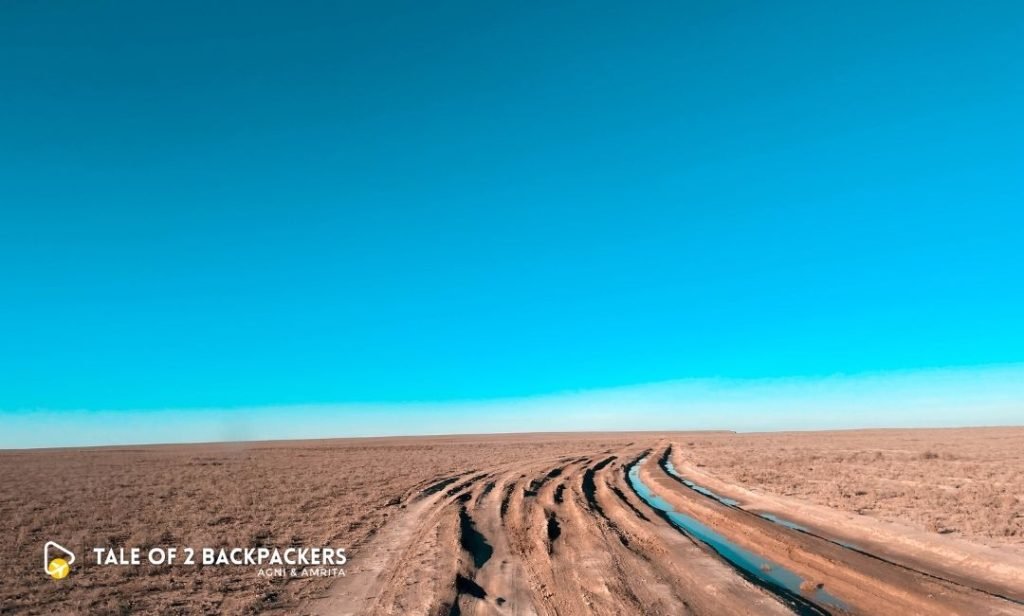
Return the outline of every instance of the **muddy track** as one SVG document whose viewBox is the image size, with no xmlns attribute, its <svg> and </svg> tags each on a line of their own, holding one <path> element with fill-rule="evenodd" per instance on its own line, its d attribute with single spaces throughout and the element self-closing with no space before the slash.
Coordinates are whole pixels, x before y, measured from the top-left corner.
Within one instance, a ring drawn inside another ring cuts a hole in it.
<svg viewBox="0 0 1024 616">
<path fill-rule="evenodd" d="M 1024 615 L 1024 606 L 1014 601 L 1019 588 L 1009 588 L 1004 598 L 984 591 L 984 580 L 971 580 L 970 571 L 956 571 L 940 577 L 935 572 L 943 566 L 917 569 L 859 549 L 848 548 L 826 536 L 787 526 L 696 490 L 670 462 L 680 455 L 669 442 L 652 439 L 612 451 L 595 451 L 589 456 L 539 459 L 526 466 L 484 468 L 436 479 L 405 495 L 391 521 L 365 545 L 352 553 L 346 577 L 338 579 L 327 596 L 303 606 L 306 613 L 336 614 L 523 615 L 640 614 L 969 614 Z"/>
</svg>

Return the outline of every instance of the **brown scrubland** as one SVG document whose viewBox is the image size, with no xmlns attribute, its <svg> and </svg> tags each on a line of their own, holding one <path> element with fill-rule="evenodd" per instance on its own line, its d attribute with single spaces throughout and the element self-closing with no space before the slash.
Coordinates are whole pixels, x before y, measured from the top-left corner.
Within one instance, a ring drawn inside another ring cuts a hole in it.
<svg viewBox="0 0 1024 616">
<path fill-rule="evenodd" d="M 0 452 L 0 558 L 7 571 L 0 584 L 0 613 L 325 614 L 758 614 L 809 613 L 1024 614 L 1024 506 L 1024 428 L 740 434 L 697 432 L 459 436 L 43 450 Z M 263 577 L 250 566 L 99 566 L 91 563 L 90 547 L 250 547 L 331 546 L 349 549 L 345 577 Z M 640 483 L 663 503 L 763 561 L 755 574 L 746 573 L 706 541 L 677 526 L 638 491 Z M 64 580 L 52 580 L 43 572 L 42 545 L 51 539 L 77 551 L 78 559 Z M 761 579 L 775 568 L 795 576 L 792 589 L 777 588 Z M 710 490 L 718 500 L 689 488 L 684 479 Z"/>
<path fill-rule="evenodd" d="M 693 460 L 709 472 L 737 484 L 879 518 L 993 545 L 1024 548 L 1024 428 L 980 428 L 964 429 L 872 430 L 746 434 L 695 439 L 691 448 Z"/>
</svg>

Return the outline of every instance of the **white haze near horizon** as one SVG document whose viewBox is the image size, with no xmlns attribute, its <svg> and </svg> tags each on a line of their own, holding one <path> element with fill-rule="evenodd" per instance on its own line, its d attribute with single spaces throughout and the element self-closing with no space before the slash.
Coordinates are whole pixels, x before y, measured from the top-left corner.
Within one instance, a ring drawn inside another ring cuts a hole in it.
<svg viewBox="0 0 1024 616">
<path fill-rule="evenodd" d="M 361 404 L 322 404 L 229 408 L 140 410 L 38 410 L 0 411 L 0 448 L 23 448 L 441 434 L 571 431 L 669 430 L 708 430 L 765 431 L 905 427 L 936 427 L 1024 425 L 1024 364 L 998 366 L 776 379 L 692 379 L 588 391 L 566 392 L 524 398 L 474 401 Z"/>
</svg>

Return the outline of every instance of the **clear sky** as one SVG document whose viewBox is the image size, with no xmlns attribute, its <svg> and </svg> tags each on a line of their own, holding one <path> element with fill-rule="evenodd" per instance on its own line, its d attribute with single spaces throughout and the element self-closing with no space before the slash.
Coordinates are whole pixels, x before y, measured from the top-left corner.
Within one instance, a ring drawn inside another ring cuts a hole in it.
<svg viewBox="0 0 1024 616">
<path fill-rule="evenodd" d="M 73 444 L 75 432 L 168 412 L 183 435 L 196 418 L 233 408 L 286 415 L 304 407 L 377 409 L 359 433 L 394 433 L 397 417 L 412 432 L 490 425 L 452 411 L 464 401 L 501 400 L 683 380 L 830 382 L 836 376 L 987 366 L 1006 378 L 1024 354 L 1024 3 L 864 2 L 842 7 L 815 2 L 516 3 L 110 2 L 5 2 L 0 7 L 0 412 L 0 447 L 24 444 L 38 421 L 56 421 L 53 443 Z M 558 416 L 553 409 L 513 427 L 545 430 Z M 788 427 L 766 406 L 757 426 Z M 159 440 L 142 420 L 135 441 Z M 688 426 L 683 404 L 667 428 Z M 964 413 L 964 424 L 996 420 Z M 585 413 L 572 427 L 589 428 Z"/>
</svg>

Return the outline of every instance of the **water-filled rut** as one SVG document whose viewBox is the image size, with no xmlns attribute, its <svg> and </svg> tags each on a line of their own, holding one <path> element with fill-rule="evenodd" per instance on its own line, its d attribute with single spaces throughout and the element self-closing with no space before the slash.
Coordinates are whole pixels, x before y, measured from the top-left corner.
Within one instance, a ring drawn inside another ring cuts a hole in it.
<svg viewBox="0 0 1024 616">
<path fill-rule="evenodd" d="M 774 524 L 855 553 L 859 556 L 867 557 L 916 576 L 932 579 L 943 584 L 950 584 L 963 587 L 968 590 L 1019 605 L 1024 605 L 1024 602 L 1000 593 L 980 588 L 975 585 L 966 585 L 948 578 L 901 564 L 865 550 L 856 544 L 838 538 L 820 530 L 810 528 L 778 514 L 773 513 L 749 511 L 742 503 L 735 499 L 723 496 L 706 487 L 696 483 L 678 471 L 672 461 L 673 447 L 668 447 L 658 462 L 666 473 L 683 485 L 704 496 L 736 511 L 757 516 Z"/>
<path fill-rule="evenodd" d="M 801 586 L 805 581 L 800 576 L 777 563 L 736 545 L 724 536 L 697 520 L 676 510 L 666 501 L 653 492 L 640 478 L 639 465 L 646 461 L 646 456 L 634 462 L 627 469 L 630 485 L 640 498 L 674 526 L 682 532 L 706 545 L 742 574 L 745 578 L 771 592 L 800 615 L 822 615 L 830 613 L 827 607 L 845 609 L 844 603 L 821 588 L 815 588 L 811 598 L 801 596 Z"/>
</svg>

